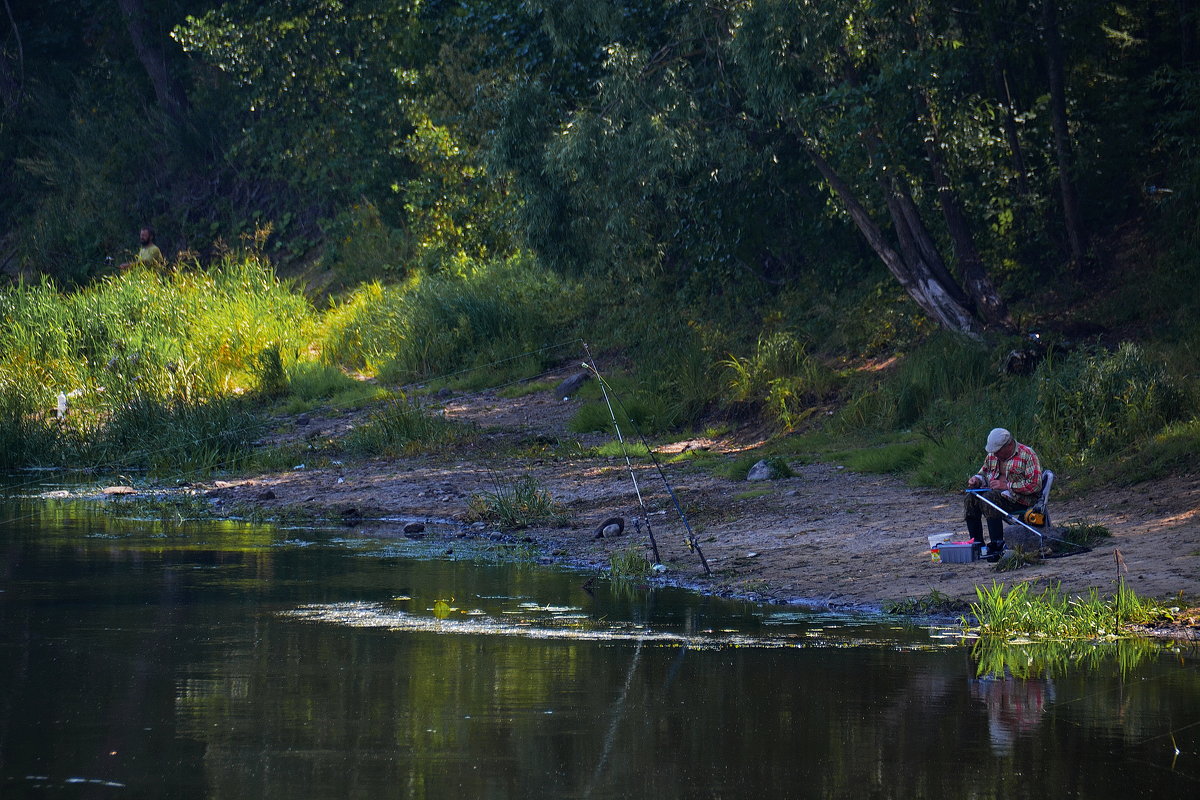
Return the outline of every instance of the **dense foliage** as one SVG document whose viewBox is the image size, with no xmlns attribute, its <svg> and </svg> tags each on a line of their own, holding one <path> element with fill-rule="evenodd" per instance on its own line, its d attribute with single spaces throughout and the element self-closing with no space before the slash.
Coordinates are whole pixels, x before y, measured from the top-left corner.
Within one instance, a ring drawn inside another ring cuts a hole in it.
<svg viewBox="0 0 1200 800">
<path fill-rule="evenodd" d="M 560 355 L 548 348 L 583 337 L 603 351 L 627 355 L 638 370 L 626 413 L 656 431 L 700 424 L 709 412 L 767 420 L 788 431 L 821 421 L 840 434 L 895 436 L 874 462 L 902 466 L 929 483 L 949 483 L 1002 398 L 1004 411 L 1060 465 L 1098 466 L 1143 444 L 1146 473 L 1169 468 L 1196 438 L 1195 311 L 1200 308 L 1197 139 L 1200 122 L 1200 12 L 1190 4 L 1134 0 L 1000 0 L 979 4 L 934 0 L 630 0 L 264 0 L 9 0 L 0 44 L 0 267 L 6 275 L 0 413 L 26 436 L 19 452 L 48 454 L 38 441 L 65 428 L 21 427 L 47 411 L 59 391 L 76 391 L 96 430 L 111 430 L 125 401 L 206 405 L 242 392 L 304 405 L 355 371 L 398 385 L 474 369 L 458 382 L 485 385 L 539 371 Z M 153 224 L 174 271 L 117 274 L 142 224 Z M 1011 349 L 1026 351 L 1026 368 L 1000 372 Z M 299 278 L 307 293 L 276 281 L 273 269 Z"/>
</svg>

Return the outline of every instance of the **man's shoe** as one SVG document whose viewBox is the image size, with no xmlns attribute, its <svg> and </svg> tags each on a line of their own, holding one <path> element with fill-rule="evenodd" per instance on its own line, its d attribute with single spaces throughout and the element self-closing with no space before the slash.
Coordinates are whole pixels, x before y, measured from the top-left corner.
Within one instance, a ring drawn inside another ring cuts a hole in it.
<svg viewBox="0 0 1200 800">
<path fill-rule="evenodd" d="M 1001 540 L 990 542 L 987 546 L 985 552 L 985 556 L 987 560 L 993 562 L 998 561 L 1005 548 L 1004 542 Z"/>
</svg>

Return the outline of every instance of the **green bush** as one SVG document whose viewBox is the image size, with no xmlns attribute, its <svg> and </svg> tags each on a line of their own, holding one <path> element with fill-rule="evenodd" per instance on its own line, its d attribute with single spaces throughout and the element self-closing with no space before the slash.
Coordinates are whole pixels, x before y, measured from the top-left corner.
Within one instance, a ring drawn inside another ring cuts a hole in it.
<svg viewBox="0 0 1200 800">
<path fill-rule="evenodd" d="M 400 286 L 386 287 L 376 283 L 362 287 L 329 313 L 321 351 L 327 362 L 402 383 L 490 368 L 476 384 L 487 385 L 536 372 L 562 357 L 564 350 L 548 347 L 567 340 L 578 289 L 538 266 L 531 258 L 516 258 L 495 262 L 462 262 L 455 269 L 433 274 L 416 273 Z"/>
<path fill-rule="evenodd" d="M 1037 431 L 1044 448 L 1055 453 L 1065 464 L 1083 466 L 1124 449 L 1162 430 L 1164 426 L 1182 418 L 1186 411 L 1185 395 L 1161 363 L 1149 359 L 1137 345 L 1125 342 L 1116 351 L 1080 353 L 1063 360 L 1045 362 L 1038 371 Z"/>
<path fill-rule="evenodd" d="M 733 355 L 719 364 L 725 371 L 730 391 L 730 399 L 734 404 L 760 409 L 766 417 L 790 430 L 812 413 L 816 406 L 828 399 L 839 383 L 836 375 L 818 359 L 809 354 L 806 345 L 789 332 L 780 332 L 760 338 L 753 355 L 743 358 Z"/>
</svg>

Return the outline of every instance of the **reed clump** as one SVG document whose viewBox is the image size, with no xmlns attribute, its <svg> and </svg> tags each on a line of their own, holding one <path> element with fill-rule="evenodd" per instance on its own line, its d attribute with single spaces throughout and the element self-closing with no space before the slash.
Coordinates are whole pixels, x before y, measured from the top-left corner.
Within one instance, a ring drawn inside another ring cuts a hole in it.
<svg viewBox="0 0 1200 800">
<path fill-rule="evenodd" d="M 978 623 L 977 630 L 981 635 L 1011 638 L 1083 639 L 1116 638 L 1129 635 L 1132 626 L 1147 625 L 1170 620 L 1172 612 L 1164 603 L 1140 597 L 1121 580 L 1113 597 L 1102 599 L 1094 587 L 1086 596 L 1071 596 L 1062 592 L 1059 585 L 1048 586 L 1035 595 L 1029 583 L 1019 583 L 1009 588 L 995 581 L 990 587 L 976 587 L 978 601 L 971 604 L 971 612 Z M 971 627 L 965 616 L 962 621 L 963 628 Z"/>
<path fill-rule="evenodd" d="M 347 451 L 358 456 L 392 458 L 407 454 L 430 451 L 470 441 L 474 436 L 474 428 L 448 420 L 435 411 L 414 402 L 402 394 L 397 398 L 386 402 L 371 414 L 367 422 L 351 431 L 343 442 Z"/>
<path fill-rule="evenodd" d="M 510 530 L 527 528 L 538 523 L 558 521 L 561 517 L 561 512 L 549 493 L 532 476 L 524 475 L 513 478 L 493 477 L 494 490 L 477 493 L 470 498 L 468 505 L 468 520 L 492 522 L 504 529 Z"/>
<path fill-rule="evenodd" d="M 643 548 L 635 545 L 630 545 L 614 551 L 609 555 L 610 573 L 614 581 L 625 581 L 644 578 L 650 575 L 652 569 L 652 565 Z"/>
</svg>

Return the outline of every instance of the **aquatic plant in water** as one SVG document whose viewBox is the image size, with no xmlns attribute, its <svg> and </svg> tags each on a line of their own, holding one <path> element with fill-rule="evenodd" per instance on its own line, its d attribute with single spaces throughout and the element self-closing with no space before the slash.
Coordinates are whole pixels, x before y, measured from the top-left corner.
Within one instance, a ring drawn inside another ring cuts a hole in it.
<svg viewBox="0 0 1200 800">
<path fill-rule="evenodd" d="M 1028 637 L 1063 639 L 1113 638 L 1129 634 L 1129 626 L 1149 624 L 1169 619 L 1171 612 L 1165 604 L 1138 596 L 1121 581 L 1113 598 L 1103 599 L 1094 588 L 1085 596 L 1074 597 L 1063 593 L 1058 584 L 1047 587 L 1038 595 L 1032 594 L 1030 583 L 1019 583 L 1009 589 L 1002 583 L 995 582 L 989 587 L 976 587 L 978 602 L 971 604 L 971 611 L 978 622 L 979 634 L 1011 638 Z M 971 627 L 965 616 L 961 622 L 965 630 Z"/>
</svg>

